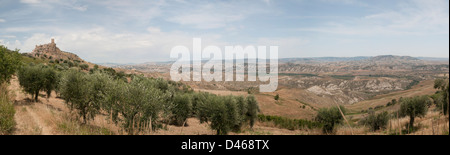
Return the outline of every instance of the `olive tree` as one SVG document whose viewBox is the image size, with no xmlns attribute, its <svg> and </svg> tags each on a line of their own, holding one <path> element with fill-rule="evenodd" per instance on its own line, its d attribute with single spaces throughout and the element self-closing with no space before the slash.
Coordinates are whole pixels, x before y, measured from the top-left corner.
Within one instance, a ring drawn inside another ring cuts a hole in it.
<svg viewBox="0 0 450 155">
<path fill-rule="evenodd" d="M 183 126 L 187 124 L 186 123 L 187 118 L 191 116 L 192 106 L 192 102 L 191 95 L 189 94 L 184 93 L 180 93 L 175 95 L 173 101 L 173 105 L 171 109 L 172 117 L 172 123 L 179 126 Z"/>
<path fill-rule="evenodd" d="M 216 130 L 217 135 L 226 135 L 230 131 L 232 126 L 232 122 L 229 121 L 229 113 L 227 113 L 227 108 L 222 97 L 218 96 L 213 96 L 209 97 L 207 102 L 211 103 L 210 111 L 210 115 L 209 118 L 211 122 L 210 125 L 211 129 Z"/>
<path fill-rule="evenodd" d="M 12 76 L 20 66 L 21 58 L 20 53 L 19 55 L 18 50 L 12 51 L 1 45 L 0 46 L 0 84 L 4 82 L 8 82 Z"/>
<path fill-rule="evenodd" d="M 242 96 L 238 96 L 236 97 L 235 98 L 236 102 L 237 110 L 238 115 L 237 122 L 233 128 L 233 132 L 234 130 L 236 132 L 241 130 L 241 129 L 247 121 L 247 117 L 248 107 L 247 100 Z"/>
<path fill-rule="evenodd" d="M 18 75 L 19 83 L 22 87 L 26 93 L 31 94 L 36 102 L 38 101 L 39 92 L 42 91 L 46 91 L 47 95 L 47 97 L 49 97 L 52 91 L 56 88 L 58 78 L 57 80 L 57 74 L 53 69 L 48 67 L 49 66 L 37 65 L 32 65 L 30 66 L 24 66 L 19 70 Z"/>
<path fill-rule="evenodd" d="M 210 125 L 211 129 L 216 130 L 217 135 L 225 135 L 232 131 L 236 132 L 240 131 L 242 127 L 245 123 L 249 122 L 251 127 L 253 126 L 255 121 L 256 121 L 259 110 L 258 104 L 255 98 L 252 96 L 245 98 L 241 96 L 226 96 L 208 95 L 206 94 L 204 102 L 199 102 L 197 106 L 198 111 L 196 116 L 200 118 L 201 123 L 206 122 L 211 122 Z"/>
<path fill-rule="evenodd" d="M 430 98 L 429 98 L 426 96 L 418 96 L 416 97 L 403 99 L 401 103 L 401 105 L 399 113 L 402 117 L 409 116 L 410 119 L 409 126 L 410 129 L 413 129 L 414 123 L 416 117 L 423 117 L 426 115 L 428 108 L 428 104 L 432 103 L 431 102 Z"/>
<path fill-rule="evenodd" d="M 386 127 L 388 123 L 390 118 L 388 112 L 384 112 L 377 114 L 374 113 L 376 112 L 373 112 L 369 114 L 370 115 L 361 120 L 361 124 L 367 125 L 369 126 L 371 131 L 376 131 L 382 129 L 386 129 Z"/>
<path fill-rule="evenodd" d="M 445 116 L 446 115 L 448 114 L 449 104 L 449 83 L 448 79 L 437 79 L 434 84 L 434 88 L 439 90 L 436 94 L 432 96 L 433 99 L 436 104 L 437 108 L 441 110 Z"/>
<path fill-rule="evenodd" d="M 252 127 L 253 129 L 254 124 L 256 121 L 258 117 L 258 114 L 260 111 L 258 103 L 256 99 L 253 95 L 249 95 L 246 99 L 247 105 L 246 120 L 249 121 L 251 129 Z"/>
<path fill-rule="evenodd" d="M 106 88 L 109 83 L 111 79 L 108 75 L 98 72 L 93 74 L 86 74 L 75 69 L 71 69 L 64 73 L 60 81 L 59 90 L 60 95 L 65 101 L 67 103 L 71 110 L 76 110 L 79 116 L 82 117 L 84 125 L 89 120 L 94 119 L 95 115 L 99 113 L 102 102 L 103 103 L 106 92 Z"/>
<path fill-rule="evenodd" d="M 325 108 L 319 109 L 318 113 L 315 119 L 319 122 L 323 124 L 323 133 L 328 134 L 333 134 L 335 125 L 341 123 L 343 119 L 343 117 L 338 107 L 332 107 L 330 108 Z M 340 108 L 345 115 L 345 108 L 341 106 Z"/>
<path fill-rule="evenodd" d="M 108 92 L 106 94 L 104 106 L 110 110 L 107 110 L 114 122 L 124 128 L 127 133 L 131 135 L 133 134 L 137 134 L 146 128 L 151 128 L 149 129 L 155 130 L 157 126 L 157 121 L 161 110 L 161 106 L 163 99 L 167 97 L 164 93 L 154 87 L 154 85 L 152 81 L 140 76 L 135 76 L 131 82 L 127 83 L 121 80 L 114 80 L 113 85 L 108 88 Z"/>
</svg>

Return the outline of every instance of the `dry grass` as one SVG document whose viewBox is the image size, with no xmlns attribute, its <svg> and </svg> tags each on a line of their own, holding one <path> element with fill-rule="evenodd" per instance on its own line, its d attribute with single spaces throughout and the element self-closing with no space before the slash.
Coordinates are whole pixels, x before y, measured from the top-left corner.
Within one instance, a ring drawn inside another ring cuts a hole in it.
<svg viewBox="0 0 450 155">
<path fill-rule="evenodd" d="M 410 97 L 426 95 L 431 95 L 435 93 L 436 91 L 433 86 L 434 86 L 434 80 L 426 80 L 428 81 L 423 81 L 421 82 L 417 85 L 408 90 L 399 91 L 381 95 L 375 96 L 374 98 L 356 103 L 355 104 L 344 106 L 348 109 L 353 111 L 351 112 L 359 112 L 362 110 L 368 110 L 366 109 L 377 107 L 375 106 L 385 105 L 393 99 L 397 100 L 401 97 L 405 98 Z M 396 109 L 399 108 L 394 106 L 386 109 L 385 110 L 391 111 Z"/>
</svg>

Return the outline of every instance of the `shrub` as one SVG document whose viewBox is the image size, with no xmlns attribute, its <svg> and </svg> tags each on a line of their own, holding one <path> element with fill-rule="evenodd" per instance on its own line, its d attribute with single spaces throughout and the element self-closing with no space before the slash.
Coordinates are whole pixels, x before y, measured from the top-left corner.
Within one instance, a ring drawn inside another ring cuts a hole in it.
<svg viewBox="0 0 450 155">
<path fill-rule="evenodd" d="M 319 109 L 318 113 L 315 120 L 323 124 L 323 133 L 328 134 L 334 134 L 334 129 L 335 125 L 341 123 L 343 119 L 343 117 L 340 112 L 338 107 L 334 107 L 330 108 L 325 108 Z M 344 107 L 341 106 L 340 108 L 345 115 L 345 111 Z"/>
<path fill-rule="evenodd" d="M 18 68 L 19 70 L 21 60 L 21 56 L 18 52 L 18 50 L 14 51 L 11 51 L 5 47 L 1 45 L 0 46 L 0 84 L 4 82 L 9 82 L 9 81 L 11 77 L 16 71 Z"/>
<path fill-rule="evenodd" d="M 426 115 L 428 106 L 427 105 L 431 102 L 429 98 L 426 96 L 417 96 L 419 97 L 407 98 L 402 100 L 400 109 L 399 113 L 402 117 L 409 116 L 410 120 L 409 127 L 411 129 L 413 129 L 414 121 L 416 117 L 423 117 Z"/>
<path fill-rule="evenodd" d="M 86 70 L 86 72 L 89 68 L 89 65 L 85 64 L 80 64 L 82 65 L 79 65 L 82 70 Z"/>
<path fill-rule="evenodd" d="M 279 94 L 278 94 L 273 98 L 277 101 L 278 101 L 280 97 L 279 98 Z"/>
<path fill-rule="evenodd" d="M 322 126 L 322 124 L 318 122 L 314 121 L 305 120 L 301 119 L 291 119 L 279 116 L 274 116 L 259 114 L 258 117 L 260 122 L 273 122 L 277 127 L 292 130 L 308 128 L 310 129 L 323 127 Z"/>
<path fill-rule="evenodd" d="M 374 113 L 368 114 L 370 115 L 363 119 L 362 119 L 360 123 L 364 125 L 368 125 L 369 126 L 371 131 L 376 131 L 382 129 L 386 129 L 386 127 L 388 123 L 390 118 L 388 113 L 387 112 L 383 112 L 383 113 L 376 114 Z"/>
<path fill-rule="evenodd" d="M 67 65 L 68 64 L 70 68 L 75 66 L 75 64 L 73 62 L 69 61 L 68 61 Z"/>
</svg>

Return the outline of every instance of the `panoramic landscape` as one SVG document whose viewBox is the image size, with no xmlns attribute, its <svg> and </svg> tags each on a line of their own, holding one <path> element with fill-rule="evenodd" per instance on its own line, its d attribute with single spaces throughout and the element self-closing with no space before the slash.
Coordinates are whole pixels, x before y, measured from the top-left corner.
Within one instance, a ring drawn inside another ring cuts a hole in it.
<svg viewBox="0 0 450 155">
<path fill-rule="evenodd" d="M 417 0 L 392 2 L 396 7 L 389 7 L 390 1 L 376 3 L 364 1 L 322 1 L 318 2 L 257 0 L 249 2 L 225 1 L 216 2 L 202 1 L 164 1 L 127 3 L 119 1 L 102 2 L 21 0 L 0 2 L 0 9 L 12 6 L 0 15 L 0 135 L 449 135 L 449 31 L 448 0 L 421 1 Z M 228 46 L 241 45 L 278 46 L 276 61 L 270 57 L 253 61 L 251 52 L 246 51 L 245 57 L 230 59 L 213 59 L 206 48 L 216 45 L 226 50 Z M 199 50 L 205 52 L 200 57 L 199 64 L 207 69 L 203 74 L 226 74 L 227 67 L 237 75 L 229 80 L 221 76 L 213 80 L 174 80 L 174 71 L 181 74 L 188 70 L 188 78 L 195 77 L 195 37 L 201 37 L 203 41 Z M 180 44 L 192 50 L 194 60 L 184 61 L 182 67 L 174 67 L 179 57 L 172 57 L 173 52 Z M 260 86 L 269 83 L 260 77 L 263 70 L 272 75 L 276 74 L 276 91 L 263 91 Z M 251 80 L 250 71 L 258 72 L 259 80 Z M 307 7 L 323 9 L 332 7 L 331 11 L 317 12 Z M 34 13 L 43 19 L 31 19 L 27 16 Z M 192 11 L 189 6 L 199 5 L 200 11 Z M 187 14 L 168 11 L 175 8 Z M 242 70 L 243 81 L 236 80 Z M 265 21 L 282 23 L 262 25 Z M 249 3 L 254 5 L 250 8 L 242 8 Z M 17 14 L 9 16 L 3 15 L 10 12 Z M 240 11 L 229 12 L 230 7 Z M 305 8 L 297 13 L 296 8 Z M 75 23 L 68 18 L 79 20 Z M 241 67 L 237 62 L 243 62 Z"/>
</svg>

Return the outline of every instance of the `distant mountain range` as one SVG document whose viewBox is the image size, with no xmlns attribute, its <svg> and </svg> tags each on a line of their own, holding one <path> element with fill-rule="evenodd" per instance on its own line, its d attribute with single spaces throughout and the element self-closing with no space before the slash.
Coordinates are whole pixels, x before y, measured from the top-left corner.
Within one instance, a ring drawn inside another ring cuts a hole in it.
<svg viewBox="0 0 450 155">
<path fill-rule="evenodd" d="M 316 63 L 333 62 L 337 62 L 360 61 L 365 61 L 363 60 L 372 61 L 388 61 L 386 62 L 393 61 L 421 61 L 419 60 L 426 61 L 439 61 L 448 62 L 449 58 L 427 57 L 418 57 L 404 56 L 386 55 L 383 55 L 379 56 L 368 56 L 346 57 L 322 57 L 300 58 L 281 58 L 279 59 L 279 63 L 298 63 L 303 64 Z M 171 64 L 175 61 L 166 61 L 164 62 L 157 62 L 135 63 L 97 63 L 97 64 L 110 67 L 126 66 L 143 65 L 164 65 Z"/>
</svg>

